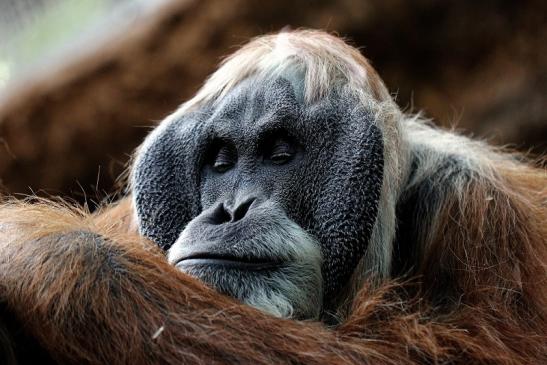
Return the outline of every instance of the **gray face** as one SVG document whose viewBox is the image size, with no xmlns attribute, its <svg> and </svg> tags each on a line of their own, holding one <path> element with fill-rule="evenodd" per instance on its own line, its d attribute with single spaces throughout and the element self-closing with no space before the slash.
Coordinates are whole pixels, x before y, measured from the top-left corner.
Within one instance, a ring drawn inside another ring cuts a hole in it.
<svg viewBox="0 0 547 365">
<path fill-rule="evenodd" d="M 305 106 L 289 81 L 282 79 L 270 81 L 248 79 L 230 92 L 219 102 L 171 121 L 150 137 L 138 155 L 132 178 L 133 191 L 141 232 L 169 252 L 169 260 L 184 271 L 198 277 L 218 290 L 277 315 L 304 318 L 317 317 L 325 299 L 334 296 L 348 280 L 365 251 L 375 222 L 383 175 L 383 148 L 381 134 L 370 113 L 357 103 L 357 99 L 350 95 L 332 92 L 330 96 L 313 105 Z"/>
</svg>

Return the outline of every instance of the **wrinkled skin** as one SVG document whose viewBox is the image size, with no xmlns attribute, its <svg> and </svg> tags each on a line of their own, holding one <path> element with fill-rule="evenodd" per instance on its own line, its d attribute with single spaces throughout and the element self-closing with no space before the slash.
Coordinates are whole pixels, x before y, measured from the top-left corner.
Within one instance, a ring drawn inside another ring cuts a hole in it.
<svg viewBox="0 0 547 365">
<path fill-rule="evenodd" d="M 317 317 L 325 299 L 337 294 L 348 280 L 366 250 L 376 218 L 383 174 L 383 149 L 381 133 L 370 112 L 359 106 L 354 96 L 335 92 L 313 105 L 305 105 L 299 86 L 285 79 L 263 80 L 251 78 L 240 84 L 216 103 L 167 121 L 150 136 L 139 152 L 132 178 L 140 232 L 169 252 L 169 260 L 183 270 L 203 280 L 220 291 L 278 315 L 304 318 Z M 282 290 L 292 310 L 278 312 L 258 303 Z M 261 291 L 262 299 L 251 298 L 256 291 Z M 291 293 L 300 287 L 301 293 Z"/>
</svg>

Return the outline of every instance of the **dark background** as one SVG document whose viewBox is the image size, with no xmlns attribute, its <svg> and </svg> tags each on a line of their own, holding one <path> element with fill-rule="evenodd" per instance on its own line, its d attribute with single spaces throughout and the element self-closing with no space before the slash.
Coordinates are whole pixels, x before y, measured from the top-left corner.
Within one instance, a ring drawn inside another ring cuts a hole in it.
<svg viewBox="0 0 547 365">
<path fill-rule="evenodd" d="M 7 86 L 0 101 L 0 177 L 3 191 L 12 194 L 60 195 L 78 200 L 99 201 L 124 185 L 123 172 L 132 151 L 153 126 L 195 92 L 206 76 L 214 70 L 220 59 L 254 36 L 278 30 L 286 26 L 324 29 L 345 37 L 362 51 L 379 73 L 403 110 L 410 112 L 422 111 L 440 125 L 456 129 L 464 134 L 489 140 L 493 144 L 508 146 L 536 157 L 547 152 L 547 1 L 496 1 L 372 0 L 296 1 L 204 0 L 200 1 L 169 1 L 155 8 L 132 13 L 132 22 L 112 21 L 100 31 L 101 37 L 82 39 L 79 45 L 36 67 Z"/>
</svg>

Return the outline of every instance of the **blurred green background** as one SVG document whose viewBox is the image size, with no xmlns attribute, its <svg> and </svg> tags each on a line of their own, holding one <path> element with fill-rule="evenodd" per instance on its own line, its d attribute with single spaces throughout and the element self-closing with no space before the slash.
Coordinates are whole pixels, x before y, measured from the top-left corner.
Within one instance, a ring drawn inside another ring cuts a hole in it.
<svg viewBox="0 0 547 365">
<path fill-rule="evenodd" d="M 110 0 L 3 0 L 0 6 L 0 35 L 1 39 L 0 56 L 0 84 L 5 85 L 10 78 L 48 57 L 55 52 L 80 38 L 83 33 L 95 31 L 102 18 L 107 16 L 110 11 L 125 1 L 123 0 L 116 1 Z"/>
</svg>

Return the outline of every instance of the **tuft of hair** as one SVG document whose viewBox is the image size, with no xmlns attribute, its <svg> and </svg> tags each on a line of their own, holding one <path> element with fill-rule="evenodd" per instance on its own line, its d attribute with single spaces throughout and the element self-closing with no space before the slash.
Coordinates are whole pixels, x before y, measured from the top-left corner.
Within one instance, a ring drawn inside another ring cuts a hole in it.
<svg viewBox="0 0 547 365">
<path fill-rule="evenodd" d="M 327 96 L 334 86 L 345 85 L 354 90 L 365 91 L 373 95 L 375 99 L 382 101 L 390 99 L 389 94 L 376 72 L 356 48 L 350 46 L 342 39 L 324 32 L 312 30 L 297 30 L 263 36 L 256 38 L 225 59 L 217 71 L 212 74 L 198 93 L 181 107 L 182 112 L 221 98 L 243 80 L 251 76 L 275 77 L 299 71 L 304 75 L 305 102 L 311 103 Z"/>
</svg>

